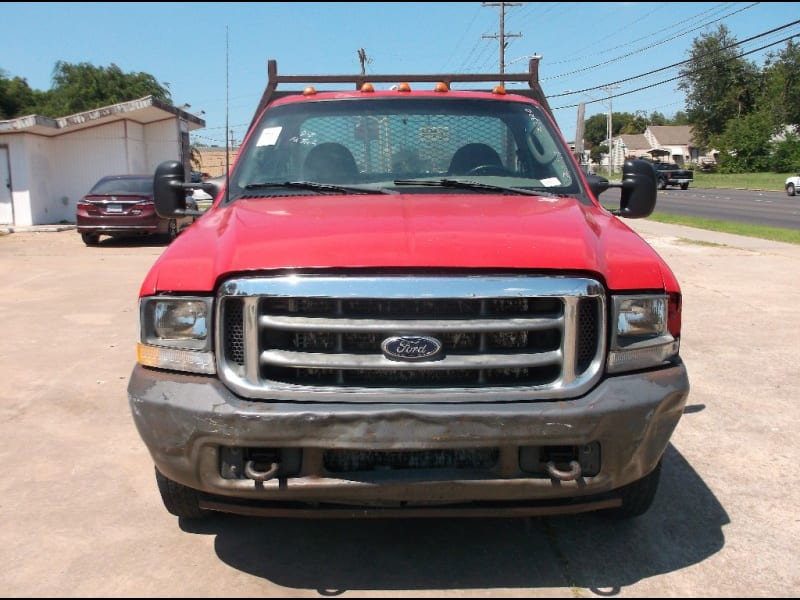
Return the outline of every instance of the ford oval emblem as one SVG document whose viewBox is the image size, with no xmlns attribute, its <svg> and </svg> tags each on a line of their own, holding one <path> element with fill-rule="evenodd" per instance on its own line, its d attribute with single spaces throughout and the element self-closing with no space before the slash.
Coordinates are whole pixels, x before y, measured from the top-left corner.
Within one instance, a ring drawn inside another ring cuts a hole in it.
<svg viewBox="0 0 800 600">
<path fill-rule="evenodd" d="M 388 359 L 398 361 L 410 361 L 408 362 L 431 360 L 442 358 L 442 343 L 435 338 L 426 336 L 394 336 L 386 339 L 381 343 L 381 348 L 384 354 Z"/>
</svg>

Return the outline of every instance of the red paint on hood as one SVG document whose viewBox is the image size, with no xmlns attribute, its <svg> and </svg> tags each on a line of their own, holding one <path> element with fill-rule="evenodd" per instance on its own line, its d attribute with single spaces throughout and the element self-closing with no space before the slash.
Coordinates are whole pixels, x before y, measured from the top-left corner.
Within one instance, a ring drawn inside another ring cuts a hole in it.
<svg viewBox="0 0 800 600">
<path fill-rule="evenodd" d="M 634 289 L 664 289 L 678 290 L 677 283 L 665 263 L 646 242 L 619 220 L 600 208 L 584 205 L 574 199 L 508 195 L 442 194 L 352 195 L 315 195 L 239 200 L 226 207 L 214 207 L 165 249 L 140 288 L 143 296 L 157 292 L 210 292 L 227 274 L 276 269 L 377 268 L 393 267 L 530 269 L 563 273 L 567 271 L 596 274 L 611 290 Z"/>
</svg>

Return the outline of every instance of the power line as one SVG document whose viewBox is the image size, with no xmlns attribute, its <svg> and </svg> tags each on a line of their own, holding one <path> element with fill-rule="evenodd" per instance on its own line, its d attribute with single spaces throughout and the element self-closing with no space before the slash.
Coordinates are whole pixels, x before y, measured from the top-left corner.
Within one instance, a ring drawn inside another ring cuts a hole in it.
<svg viewBox="0 0 800 600">
<path fill-rule="evenodd" d="M 752 3 L 752 4 L 727 14 L 717 19 L 702 24 L 687 30 L 668 38 L 665 38 L 645 47 L 636 49 L 611 59 L 572 71 L 544 78 L 540 81 L 545 81 L 562 78 L 580 73 L 613 63 L 656 47 L 684 36 L 700 29 L 755 6 L 760 3 Z"/>
<path fill-rule="evenodd" d="M 656 31 L 632 40 L 626 40 L 625 43 L 601 50 L 596 50 L 590 45 L 582 48 L 563 59 L 557 61 L 549 62 L 548 65 L 555 65 L 573 62 L 582 58 L 585 51 L 591 49 L 592 56 L 598 56 L 603 55 L 623 47 L 629 47 L 633 44 L 656 36 L 678 27 L 688 22 L 697 22 L 697 20 L 705 15 L 727 9 L 732 3 L 722 3 L 669 25 L 659 27 Z M 662 3 L 656 8 L 645 15 L 627 24 L 619 29 L 625 29 L 650 16 L 655 12 L 664 8 L 671 8 L 668 3 Z M 613 34 L 599 39 L 595 43 L 600 42 L 617 34 Z"/>
<path fill-rule="evenodd" d="M 579 90 L 571 90 L 567 92 L 549 95 L 549 98 L 553 98 L 589 92 L 590 91 L 604 89 L 604 86 L 616 85 L 642 78 L 647 76 L 691 63 L 694 59 L 688 59 L 637 75 L 622 79 L 598 86 L 591 87 Z M 800 24 L 800 20 L 791 22 L 745 39 L 741 41 L 737 41 L 719 49 L 720 52 L 731 48 L 736 47 L 795 25 Z M 785 38 L 783 41 L 790 38 Z M 764 49 L 765 47 L 759 48 Z"/>
<path fill-rule="evenodd" d="M 480 11 L 480 7 L 476 9 L 472 19 L 469 24 L 464 30 L 461 37 L 457 43 L 453 48 L 450 55 L 444 63 L 446 69 L 447 66 L 456 54 L 461 45 L 465 39 L 468 31 L 470 30 L 475 22 Z"/>
<path fill-rule="evenodd" d="M 724 63 L 729 62 L 760 51 L 787 41 L 800 36 L 800 32 L 784 38 L 775 42 L 770 43 L 746 52 L 743 52 L 734 57 L 728 58 L 714 63 L 710 65 L 704 65 L 695 71 L 698 72 L 712 68 Z M 668 79 L 644 86 L 623 92 L 615 95 L 617 97 L 628 95 L 652 88 L 681 79 L 687 75 L 679 75 Z M 551 108 L 554 110 L 558 110 L 577 107 L 580 103 Z M 592 100 L 590 103 L 598 102 L 603 100 Z"/>
</svg>

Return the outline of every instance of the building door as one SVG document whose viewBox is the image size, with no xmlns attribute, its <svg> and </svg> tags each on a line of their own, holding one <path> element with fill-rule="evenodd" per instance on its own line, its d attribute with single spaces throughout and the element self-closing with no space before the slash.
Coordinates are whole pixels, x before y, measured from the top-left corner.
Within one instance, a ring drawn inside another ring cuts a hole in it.
<svg viewBox="0 0 800 600">
<path fill-rule="evenodd" d="M 10 161 L 8 145 L 7 146 L 0 146 L 0 224 L 13 224 L 13 210 L 11 188 Z"/>
</svg>

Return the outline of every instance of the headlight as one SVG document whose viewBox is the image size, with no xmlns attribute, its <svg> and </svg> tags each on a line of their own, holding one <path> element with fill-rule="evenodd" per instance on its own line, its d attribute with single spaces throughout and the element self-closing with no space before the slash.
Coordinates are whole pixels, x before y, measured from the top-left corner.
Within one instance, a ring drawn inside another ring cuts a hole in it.
<svg viewBox="0 0 800 600">
<path fill-rule="evenodd" d="M 143 365 L 169 369 L 212 374 L 216 372 L 210 332 L 213 298 L 171 297 L 144 297 L 140 301 L 140 342 L 137 354 L 138 360 Z"/>
<path fill-rule="evenodd" d="M 612 306 L 612 322 L 614 326 L 607 366 L 609 374 L 657 366 L 678 354 L 679 342 L 668 331 L 668 300 L 666 295 L 639 295 L 637 296 L 614 296 Z"/>
</svg>

